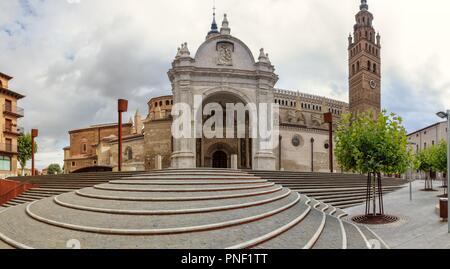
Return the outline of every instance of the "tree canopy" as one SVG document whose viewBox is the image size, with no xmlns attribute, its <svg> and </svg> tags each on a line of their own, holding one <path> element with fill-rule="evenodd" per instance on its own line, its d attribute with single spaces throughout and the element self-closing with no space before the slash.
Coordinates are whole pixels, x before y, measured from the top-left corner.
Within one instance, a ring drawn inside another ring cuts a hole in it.
<svg viewBox="0 0 450 269">
<path fill-rule="evenodd" d="M 432 171 L 439 172 L 447 172 L 447 143 L 443 140 L 437 145 L 424 149 L 420 151 L 416 154 L 415 163 L 415 167 L 419 170 L 426 172 Z"/>
<path fill-rule="evenodd" d="M 52 164 L 48 166 L 48 174 L 51 175 L 62 174 L 62 170 L 60 165 L 58 164 Z"/>
<path fill-rule="evenodd" d="M 336 133 L 336 156 L 339 163 L 344 170 L 349 171 L 363 173 L 375 173 L 398 174 L 404 173 L 410 167 L 411 155 L 407 148 L 407 135 L 406 130 L 402 125 L 402 119 L 393 113 L 387 115 L 386 111 L 382 111 L 374 121 L 374 114 L 370 112 L 360 114 L 354 118 L 349 114 L 343 116 L 342 121 Z"/>
<path fill-rule="evenodd" d="M 31 134 L 27 134 L 20 136 L 18 139 L 18 160 L 22 170 L 25 168 L 27 161 L 31 159 L 32 155 L 32 139 Z M 33 153 L 37 153 L 38 147 L 37 143 L 35 141 L 35 152 Z"/>
</svg>

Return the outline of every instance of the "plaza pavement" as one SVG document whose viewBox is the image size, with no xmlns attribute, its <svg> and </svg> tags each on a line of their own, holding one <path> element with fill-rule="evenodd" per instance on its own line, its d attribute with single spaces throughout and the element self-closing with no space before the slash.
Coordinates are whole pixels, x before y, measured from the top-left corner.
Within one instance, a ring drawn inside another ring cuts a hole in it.
<svg viewBox="0 0 450 269">
<path fill-rule="evenodd" d="M 393 224 L 377 226 L 373 225 L 369 227 L 376 233 L 393 249 L 450 249 L 450 235 L 448 232 L 448 224 L 440 219 L 435 208 L 440 199 L 436 196 L 443 194 L 443 190 L 439 188 L 440 184 L 436 184 L 436 192 L 424 192 L 420 190 L 424 188 L 424 181 L 415 181 L 413 184 L 413 200 L 410 202 L 410 191 L 409 186 L 403 189 L 385 196 L 385 214 L 394 215 L 402 219 L 398 222 Z M 365 205 L 351 208 L 346 210 L 350 218 L 353 216 L 363 214 L 365 210 Z"/>
</svg>

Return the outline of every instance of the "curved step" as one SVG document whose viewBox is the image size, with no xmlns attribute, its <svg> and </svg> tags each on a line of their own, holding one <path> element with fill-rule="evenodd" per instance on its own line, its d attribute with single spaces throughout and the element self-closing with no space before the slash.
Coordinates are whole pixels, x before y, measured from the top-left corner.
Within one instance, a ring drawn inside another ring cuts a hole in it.
<svg viewBox="0 0 450 269">
<path fill-rule="evenodd" d="M 282 234 L 270 240 L 260 244 L 255 247 L 257 249 L 278 249 L 282 248 L 295 249 L 308 249 L 312 248 L 320 236 L 324 229 L 326 220 L 326 216 L 324 213 L 312 208 L 307 216 L 298 223 L 293 227 Z"/>
<path fill-rule="evenodd" d="M 90 198 L 108 200 L 131 201 L 184 201 L 207 200 L 216 200 L 236 198 L 254 196 L 267 194 L 277 192 L 284 188 L 280 186 L 271 186 L 271 187 L 255 190 L 251 189 L 247 190 L 231 191 L 204 192 L 203 193 L 197 192 L 194 193 L 190 192 L 153 192 L 150 198 L 146 192 L 134 192 L 130 194 L 118 191 L 103 191 L 92 188 L 83 189 L 75 192 L 78 195 Z"/>
<path fill-rule="evenodd" d="M 55 197 L 53 198 L 55 203 L 64 207 L 86 211 L 113 214 L 140 215 L 164 215 L 185 214 L 202 213 L 218 211 L 222 211 L 249 207 L 261 205 L 280 200 L 289 196 L 292 192 L 286 189 L 277 193 L 262 196 L 252 197 L 245 199 L 240 198 L 233 201 L 227 201 L 227 202 L 215 200 L 213 204 L 209 200 L 208 207 L 205 207 L 203 201 L 197 202 L 183 202 L 183 209 L 180 209 L 180 204 L 172 204 L 165 202 L 159 202 L 147 203 L 133 202 L 126 204 L 122 201 L 115 208 L 111 208 L 113 200 L 101 205 L 90 200 L 88 205 L 80 205 L 78 200 L 69 202 L 65 202 L 63 196 Z M 141 209 L 145 206 L 147 209 Z M 216 203 L 220 201 L 220 205 Z"/>
<path fill-rule="evenodd" d="M 24 206 L 15 209 L 13 214 L 8 214 L 4 218 L 0 218 L 0 231 L 6 236 L 28 247 L 36 248 L 55 249 L 66 248 L 67 241 L 71 239 L 76 239 L 80 241 L 82 249 L 109 249 L 113 248 L 122 249 L 159 249 L 163 248 L 170 249 L 221 249 L 236 245 L 242 242 L 263 236 L 293 221 L 308 208 L 304 203 L 303 196 L 302 201 L 293 207 L 272 216 L 253 222 L 246 223 L 241 225 L 212 230 L 190 233 L 167 235 L 141 236 L 96 234 L 88 233 L 45 224 L 28 217 L 24 211 Z"/>
<path fill-rule="evenodd" d="M 189 192 L 189 193 L 196 192 L 208 192 L 227 191 L 246 190 L 253 189 L 251 190 L 261 189 L 269 187 L 275 186 L 275 183 L 264 183 L 262 184 L 247 184 L 235 185 L 219 187 L 217 186 L 205 187 L 210 185 L 193 186 L 185 185 L 165 185 L 161 186 L 157 185 L 150 187 L 147 185 L 140 185 L 126 186 L 122 185 L 106 184 L 94 186 L 95 189 L 100 190 L 114 191 L 131 192 Z"/>
<path fill-rule="evenodd" d="M 181 233 L 223 228 L 229 226 L 237 225 L 262 219 L 279 213 L 299 203 L 301 197 L 297 194 L 293 194 L 287 198 L 281 200 L 251 208 L 238 209 L 229 211 L 179 215 L 160 215 L 156 216 L 150 215 L 136 216 L 132 217 L 125 215 L 115 215 L 75 210 L 58 206 L 54 204 L 52 199 L 48 199 L 32 203 L 27 206 L 26 211 L 29 216 L 35 219 L 48 224 L 81 231 L 108 234 L 141 235 L 168 234 Z"/>
<path fill-rule="evenodd" d="M 313 248 L 316 249 L 347 249 L 347 240 L 345 231 L 340 220 L 333 216 L 327 215 L 326 218 L 326 223 L 322 234 L 317 241 Z"/>
</svg>

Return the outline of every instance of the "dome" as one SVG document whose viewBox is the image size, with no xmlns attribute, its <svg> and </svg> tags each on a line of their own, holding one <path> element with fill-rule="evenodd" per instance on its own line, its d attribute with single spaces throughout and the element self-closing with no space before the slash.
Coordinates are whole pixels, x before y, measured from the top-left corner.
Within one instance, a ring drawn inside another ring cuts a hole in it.
<svg viewBox="0 0 450 269">
<path fill-rule="evenodd" d="M 207 39 L 199 48 L 195 56 L 195 66 L 202 68 L 227 68 L 254 71 L 255 69 L 255 59 L 250 49 L 241 40 L 229 35 L 217 35 Z"/>
</svg>

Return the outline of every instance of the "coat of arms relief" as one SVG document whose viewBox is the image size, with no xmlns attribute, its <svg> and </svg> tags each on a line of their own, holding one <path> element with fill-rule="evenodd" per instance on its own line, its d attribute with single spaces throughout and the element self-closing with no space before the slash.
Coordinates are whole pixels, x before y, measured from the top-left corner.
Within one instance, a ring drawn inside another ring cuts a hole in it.
<svg viewBox="0 0 450 269">
<path fill-rule="evenodd" d="M 223 43 L 222 44 L 218 44 L 218 59 L 217 63 L 218 65 L 231 66 L 233 65 L 232 53 L 233 53 L 233 44 Z"/>
</svg>

